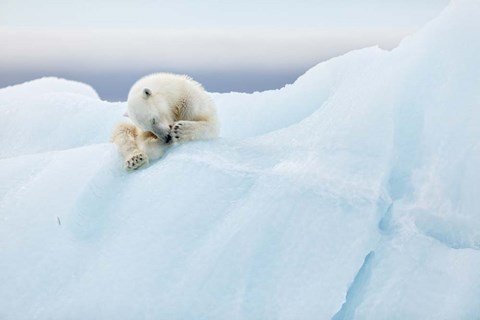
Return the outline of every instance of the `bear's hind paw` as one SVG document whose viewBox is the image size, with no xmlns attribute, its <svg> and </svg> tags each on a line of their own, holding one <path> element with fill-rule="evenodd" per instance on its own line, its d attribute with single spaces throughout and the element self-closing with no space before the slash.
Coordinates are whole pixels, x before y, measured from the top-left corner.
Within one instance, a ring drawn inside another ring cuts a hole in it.
<svg viewBox="0 0 480 320">
<path fill-rule="evenodd" d="M 149 162 L 148 157 L 145 153 L 139 153 L 132 156 L 128 159 L 125 161 L 124 165 L 125 169 L 130 170 L 135 170 L 141 167 Z"/>
</svg>

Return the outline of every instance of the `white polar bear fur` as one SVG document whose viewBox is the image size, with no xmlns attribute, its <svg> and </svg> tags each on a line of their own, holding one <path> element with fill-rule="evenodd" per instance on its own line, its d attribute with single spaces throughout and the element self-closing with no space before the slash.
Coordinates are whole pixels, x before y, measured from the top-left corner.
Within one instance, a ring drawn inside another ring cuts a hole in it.
<svg viewBox="0 0 480 320">
<path fill-rule="evenodd" d="M 187 76 L 165 73 L 157 73 L 145 77 L 137 81 L 130 90 L 127 101 L 128 109 L 128 115 L 134 124 L 122 123 L 115 128 L 111 139 L 117 146 L 125 161 L 125 167 L 129 170 L 137 169 L 151 160 L 159 159 L 170 144 L 192 140 L 216 138 L 219 133 L 219 125 L 215 105 L 212 99 L 200 84 Z"/>
</svg>

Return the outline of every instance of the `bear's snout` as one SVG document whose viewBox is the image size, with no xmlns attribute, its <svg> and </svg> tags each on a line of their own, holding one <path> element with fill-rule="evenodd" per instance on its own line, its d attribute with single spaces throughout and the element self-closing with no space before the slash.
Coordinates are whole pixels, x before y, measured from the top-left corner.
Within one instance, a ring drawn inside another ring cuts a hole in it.
<svg viewBox="0 0 480 320">
<path fill-rule="evenodd" d="M 157 124 L 153 124 L 155 125 L 152 125 L 152 131 L 158 138 L 162 140 L 166 143 L 168 143 L 171 141 L 172 137 L 171 137 L 169 128 Z"/>
</svg>

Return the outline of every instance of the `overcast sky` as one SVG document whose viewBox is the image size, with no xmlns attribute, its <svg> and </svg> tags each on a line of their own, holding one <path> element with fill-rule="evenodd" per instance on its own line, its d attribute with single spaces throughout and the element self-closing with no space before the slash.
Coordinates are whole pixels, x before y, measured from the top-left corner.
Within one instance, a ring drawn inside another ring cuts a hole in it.
<svg viewBox="0 0 480 320">
<path fill-rule="evenodd" d="M 317 63 L 356 48 L 377 45 L 389 49 L 397 45 L 400 40 L 436 16 L 448 4 L 448 0 L 388 0 L 244 1 L 150 1 L 100 0 L 66 1 L 0 0 L 0 87 L 45 75 L 57 75 L 91 83 L 104 97 L 123 99 L 132 81 L 142 74 L 157 71 L 183 72 L 199 77 L 210 91 L 251 91 L 277 87 L 291 81 Z"/>
</svg>

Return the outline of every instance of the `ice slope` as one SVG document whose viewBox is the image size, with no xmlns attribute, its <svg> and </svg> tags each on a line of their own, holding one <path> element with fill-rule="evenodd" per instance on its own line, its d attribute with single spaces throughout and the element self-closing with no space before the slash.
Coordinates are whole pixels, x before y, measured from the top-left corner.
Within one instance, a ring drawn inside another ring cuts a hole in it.
<svg viewBox="0 0 480 320">
<path fill-rule="evenodd" d="M 132 173 L 123 172 L 116 149 L 108 142 L 111 129 L 122 118 L 125 104 L 100 101 L 91 87 L 59 79 L 43 79 L 0 90 L 0 319 L 480 319 L 480 101 L 480 44 L 477 39 L 480 28 L 480 2 L 473 0 L 453 1 L 441 15 L 390 53 L 376 48 L 356 51 L 318 65 L 291 85 L 280 90 L 251 94 L 214 94 L 223 124 L 221 140 L 190 143 L 170 149 L 166 156 L 146 169 Z"/>
</svg>

